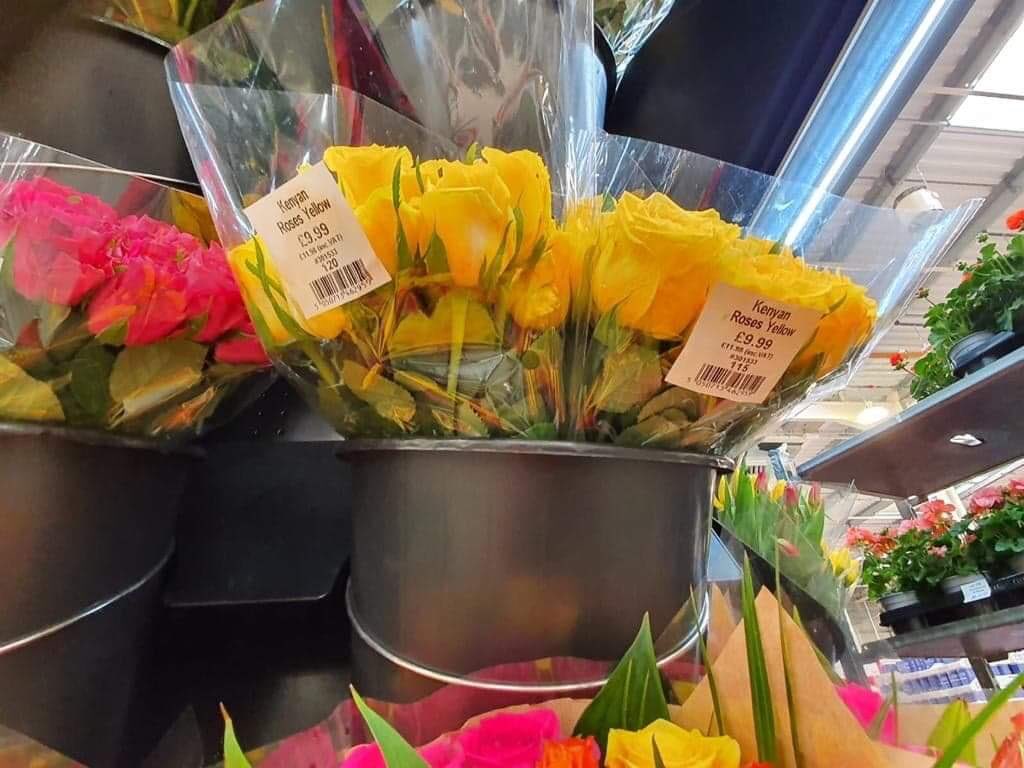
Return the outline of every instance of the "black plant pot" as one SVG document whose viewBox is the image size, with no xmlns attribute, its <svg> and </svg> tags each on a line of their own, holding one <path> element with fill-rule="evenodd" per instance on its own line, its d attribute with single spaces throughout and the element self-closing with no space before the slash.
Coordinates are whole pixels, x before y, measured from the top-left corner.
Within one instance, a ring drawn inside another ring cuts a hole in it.
<svg viewBox="0 0 1024 768">
<path fill-rule="evenodd" d="M 130 703 L 136 663 L 146 650 L 146 630 L 159 609 L 162 574 L 173 549 L 175 517 L 193 454 L 155 450 L 150 444 L 61 429 L 0 425 L 0 559 L 0 591 L 5 605 L 0 614 L 0 722 L 90 766 L 114 765 Z"/>
<path fill-rule="evenodd" d="M 1024 345 L 1024 335 L 1010 331 L 997 332 L 979 331 L 969 335 L 955 344 L 949 352 L 949 358 L 955 378 L 960 378 L 978 371 Z"/>
</svg>

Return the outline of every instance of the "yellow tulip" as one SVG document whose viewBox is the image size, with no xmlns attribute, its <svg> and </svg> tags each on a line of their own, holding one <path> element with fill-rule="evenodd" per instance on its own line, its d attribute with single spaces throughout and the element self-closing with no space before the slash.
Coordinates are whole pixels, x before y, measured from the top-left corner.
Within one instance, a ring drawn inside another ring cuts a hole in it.
<svg viewBox="0 0 1024 768">
<path fill-rule="evenodd" d="M 523 150 L 508 153 L 492 148 L 484 148 L 481 153 L 488 166 L 494 168 L 510 192 L 512 206 L 519 209 L 523 223 L 522 243 L 516 245 L 518 259 L 527 259 L 531 257 L 538 242 L 542 239 L 547 240 L 553 230 L 551 185 L 548 171 L 542 158 L 535 152 Z"/>
<path fill-rule="evenodd" d="M 543 330 L 560 326 L 564 322 L 568 312 L 570 299 L 570 264 L 555 257 L 551 249 L 542 254 L 533 267 L 520 269 L 510 284 L 509 293 L 511 310 L 514 320 L 520 327 L 537 330 Z"/>
<path fill-rule="evenodd" d="M 337 176 L 341 190 L 352 207 L 359 207 L 375 192 L 383 188 L 390 191 L 396 167 L 401 163 L 402 169 L 414 167 L 411 151 L 406 147 L 386 147 L 373 145 L 364 147 L 342 146 L 331 147 L 324 154 L 323 159 L 328 168 Z"/>
<path fill-rule="evenodd" d="M 452 279 L 456 286 L 469 288 L 479 285 L 482 270 L 492 264 L 497 257 L 503 238 L 509 237 L 510 217 L 508 209 L 500 207 L 486 190 L 480 187 L 460 188 L 443 188 L 439 186 L 426 192 L 419 200 L 420 216 L 418 242 L 421 253 L 425 253 L 432 236 L 435 232 L 444 244 Z M 506 267 L 513 253 L 507 242 L 500 267 Z"/>
<path fill-rule="evenodd" d="M 781 500 L 785 492 L 787 485 L 786 481 L 782 480 L 778 480 L 773 486 L 770 493 L 770 497 L 773 502 L 777 502 Z"/>
<path fill-rule="evenodd" d="M 705 736 L 696 730 L 688 731 L 666 720 L 658 720 L 636 733 L 613 728 L 609 733 L 605 761 L 606 768 L 655 768 L 652 739 L 656 741 L 665 768 L 738 768 L 740 760 L 740 748 L 738 743 L 728 736 L 712 737 Z"/>
<path fill-rule="evenodd" d="M 721 475 L 718 482 L 717 491 L 713 501 L 714 508 L 720 511 L 724 510 L 730 497 L 729 486 L 726 475 Z"/>
<path fill-rule="evenodd" d="M 740 228 L 722 220 L 717 211 L 710 209 L 697 212 L 684 210 L 660 192 L 644 198 L 625 192 L 612 211 L 600 215 L 601 236 L 592 276 L 592 293 L 597 312 L 604 313 L 616 309 L 619 323 L 661 339 L 676 339 L 695 320 L 717 275 L 720 257 L 727 246 L 739 236 Z"/>
<path fill-rule="evenodd" d="M 418 311 L 405 316 L 400 322 L 388 342 L 388 347 L 392 356 L 401 356 L 420 353 L 428 353 L 448 349 L 456 336 L 455 314 L 454 307 L 456 298 L 466 298 L 466 293 L 450 292 L 443 295 L 430 315 Z M 461 335 L 461 344 L 467 346 L 478 345 L 495 346 L 498 342 L 498 335 L 487 307 L 468 297 L 465 303 L 466 308 Z"/>
</svg>

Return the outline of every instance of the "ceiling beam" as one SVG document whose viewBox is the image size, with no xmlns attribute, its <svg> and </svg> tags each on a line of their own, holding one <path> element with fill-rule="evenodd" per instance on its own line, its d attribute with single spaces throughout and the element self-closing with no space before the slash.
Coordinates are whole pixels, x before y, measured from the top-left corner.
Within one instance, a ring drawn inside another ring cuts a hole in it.
<svg viewBox="0 0 1024 768">
<path fill-rule="evenodd" d="M 999 183 L 994 186 L 978 211 L 970 227 L 965 229 L 947 252 L 957 258 L 964 248 L 975 242 L 978 232 L 997 225 L 1002 226 L 1001 218 L 1016 202 L 1024 193 L 1024 157 L 1021 157 Z"/>
<path fill-rule="evenodd" d="M 864 197 L 864 202 L 873 205 L 881 205 L 896 187 L 907 177 L 944 129 L 950 117 L 963 102 L 967 96 L 943 94 L 934 96 L 920 118 L 927 125 L 915 125 L 895 153 L 892 160 Z M 1002 0 L 947 78 L 945 85 L 951 87 L 971 86 L 988 67 L 1024 18 L 1024 0 Z"/>
</svg>

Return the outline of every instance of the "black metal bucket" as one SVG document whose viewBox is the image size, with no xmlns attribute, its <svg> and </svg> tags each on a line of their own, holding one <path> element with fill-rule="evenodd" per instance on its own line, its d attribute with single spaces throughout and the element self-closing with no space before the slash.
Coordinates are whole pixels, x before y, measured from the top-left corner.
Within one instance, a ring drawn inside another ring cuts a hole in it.
<svg viewBox="0 0 1024 768">
<path fill-rule="evenodd" d="M 136 663 L 145 650 L 146 628 L 160 607 L 161 575 L 173 549 L 175 517 L 193 454 L 155 450 L 152 444 L 68 430 L 0 425 L 0 562 L 0 593 L 4 599 L 0 618 L 0 722 L 91 766 L 114 765 L 131 696 Z"/>
<path fill-rule="evenodd" d="M 491 690 L 569 694 L 593 689 L 631 642 L 645 613 L 649 614 L 660 658 L 669 663 L 693 646 L 703 618 L 712 493 L 717 473 L 733 467 L 728 459 L 689 454 L 534 441 L 440 441 L 435 440 L 352 440 L 338 450 L 353 467 L 353 560 L 348 609 L 354 632 L 354 679 L 364 694 L 395 702 L 415 700 L 427 690 L 423 680 Z"/>
</svg>

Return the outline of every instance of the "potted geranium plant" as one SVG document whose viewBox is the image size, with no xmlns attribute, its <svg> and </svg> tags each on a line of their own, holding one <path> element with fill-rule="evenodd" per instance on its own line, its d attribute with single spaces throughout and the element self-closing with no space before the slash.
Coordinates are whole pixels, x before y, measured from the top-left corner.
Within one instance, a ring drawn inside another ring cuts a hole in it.
<svg viewBox="0 0 1024 768">
<path fill-rule="evenodd" d="M 1014 477 L 1006 486 L 985 488 L 974 494 L 970 501 L 968 518 L 963 522 L 970 558 L 982 568 L 994 575 L 1002 576 L 1017 573 L 1024 573 L 1024 480 Z"/>
<path fill-rule="evenodd" d="M 955 525 L 952 516 L 953 506 L 940 500 L 932 500 L 922 505 L 917 511 L 918 516 L 877 533 L 859 528 L 850 528 L 847 543 L 863 552 L 862 579 L 871 599 L 879 601 L 885 612 L 921 606 L 923 615 L 929 607 L 944 608 L 949 603 L 941 598 L 961 593 L 966 608 L 959 610 L 936 610 L 929 613 L 929 623 L 942 623 L 979 610 L 975 597 L 986 589 L 971 586 L 984 580 L 967 545 L 970 539 L 963 527 Z M 892 627 L 897 632 L 920 627 L 920 621 L 916 617 L 908 621 L 899 620 Z"/>
<path fill-rule="evenodd" d="M 1024 255 L 1024 233 L 1012 237 L 1004 251 L 1000 251 L 988 235 L 983 232 L 978 239 L 982 245 L 979 258 L 972 266 L 962 261 L 956 266 L 963 274 L 961 284 L 952 290 L 942 303 L 933 303 L 925 316 L 925 323 L 929 330 L 930 351 L 911 365 L 902 352 L 892 355 L 889 361 L 894 368 L 912 373 L 911 395 L 918 401 L 952 384 L 956 380 L 1024 344 Z M 1006 226 L 1012 233 L 1024 231 L 1024 208 L 1006 218 Z M 928 301 L 927 289 L 917 294 Z"/>
</svg>

